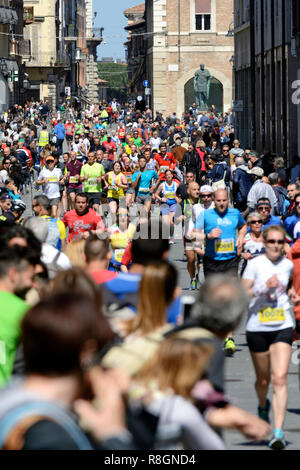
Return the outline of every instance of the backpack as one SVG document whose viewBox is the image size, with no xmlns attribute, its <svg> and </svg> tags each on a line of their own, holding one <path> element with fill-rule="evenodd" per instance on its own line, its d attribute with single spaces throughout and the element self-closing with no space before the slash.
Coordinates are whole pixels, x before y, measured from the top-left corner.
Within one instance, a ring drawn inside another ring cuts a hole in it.
<svg viewBox="0 0 300 470">
<path fill-rule="evenodd" d="M 50 245 L 59 250 L 61 249 L 61 241 L 59 229 L 57 223 L 57 219 L 51 218 L 47 218 L 45 219 L 48 223 L 48 234 L 47 236 L 46 243 Z"/>
<path fill-rule="evenodd" d="M 289 201 L 285 192 L 283 188 L 276 186 L 271 188 L 273 189 L 278 201 L 274 211 L 276 216 L 280 216 L 285 215 L 286 210 L 289 205 Z"/>
<path fill-rule="evenodd" d="M 23 445 L 23 437 L 27 430 L 35 423 L 45 418 L 56 422 L 60 426 L 69 434 L 76 444 L 79 450 L 92 450 L 92 447 L 85 435 L 81 430 L 72 416 L 61 408 L 53 404 L 38 400 L 33 400 L 29 401 L 24 401 L 19 403 L 11 409 L 6 412 L 1 418 L 0 423 L 0 449 L 15 450 L 20 450 Z"/>
</svg>

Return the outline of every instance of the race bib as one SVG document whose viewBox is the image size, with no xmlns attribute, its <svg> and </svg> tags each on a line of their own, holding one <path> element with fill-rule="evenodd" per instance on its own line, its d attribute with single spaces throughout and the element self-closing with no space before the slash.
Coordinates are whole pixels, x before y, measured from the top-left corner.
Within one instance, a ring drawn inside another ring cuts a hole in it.
<svg viewBox="0 0 300 470">
<path fill-rule="evenodd" d="M 258 311 L 260 323 L 269 323 L 280 324 L 284 322 L 285 320 L 285 309 L 283 308 L 277 308 L 267 307 Z"/>
<path fill-rule="evenodd" d="M 126 175 L 127 181 L 127 183 L 131 183 L 132 181 L 132 175 L 130 174 L 131 175 Z"/>
<path fill-rule="evenodd" d="M 123 255 L 124 255 L 125 249 L 116 249 L 114 253 L 115 253 L 115 257 L 116 261 L 121 263 Z"/>
<path fill-rule="evenodd" d="M 69 181 L 69 183 L 78 183 L 79 181 L 79 177 L 75 176 L 70 176 Z"/>
<path fill-rule="evenodd" d="M 48 182 L 55 183 L 53 182 L 57 183 L 59 180 L 60 179 L 56 176 L 53 176 L 48 178 Z"/>
<path fill-rule="evenodd" d="M 149 192 L 149 188 L 145 188 L 141 187 L 143 188 L 139 188 L 139 192 L 142 193 L 148 193 Z"/>
<path fill-rule="evenodd" d="M 111 185 L 107 188 L 110 190 L 114 191 L 118 191 L 118 187 L 113 185 Z"/>
<path fill-rule="evenodd" d="M 167 193 L 165 193 L 165 197 L 168 199 L 174 199 L 175 197 L 175 193 L 169 192 Z"/>
<path fill-rule="evenodd" d="M 169 167 L 167 166 L 161 166 L 160 169 L 160 173 L 164 173 L 165 171 L 169 169 Z"/>
<path fill-rule="evenodd" d="M 97 179 L 98 178 L 89 178 L 88 180 L 88 184 L 92 186 L 96 186 L 98 184 Z"/>
<path fill-rule="evenodd" d="M 215 239 L 215 252 L 218 253 L 225 253 L 234 252 L 234 239 L 225 239 L 221 240 L 217 239 L 216 241 Z"/>
</svg>

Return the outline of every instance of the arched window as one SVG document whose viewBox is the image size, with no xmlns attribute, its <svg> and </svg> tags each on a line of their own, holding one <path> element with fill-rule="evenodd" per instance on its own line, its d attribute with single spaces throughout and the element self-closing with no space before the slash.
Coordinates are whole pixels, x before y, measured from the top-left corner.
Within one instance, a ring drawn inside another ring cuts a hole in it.
<svg viewBox="0 0 300 470">
<path fill-rule="evenodd" d="M 195 0 L 195 30 L 198 31 L 210 31 L 211 29 L 212 22 L 211 15 L 211 0 Z"/>
</svg>

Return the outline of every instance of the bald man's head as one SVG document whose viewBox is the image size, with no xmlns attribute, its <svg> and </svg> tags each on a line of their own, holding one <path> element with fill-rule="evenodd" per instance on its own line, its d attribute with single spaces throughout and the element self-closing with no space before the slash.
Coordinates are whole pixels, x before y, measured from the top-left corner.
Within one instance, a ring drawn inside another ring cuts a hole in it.
<svg viewBox="0 0 300 470">
<path fill-rule="evenodd" d="M 194 199 L 198 199 L 200 195 L 200 187 L 198 183 L 196 182 L 190 182 L 187 187 L 187 192 L 190 197 Z"/>
<path fill-rule="evenodd" d="M 228 193 L 226 189 L 220 189 L 214 192 L 214 201 L 217 212 L 221 213 L 221 214 L 226 212 L 229 204 Z"/>
</svg>

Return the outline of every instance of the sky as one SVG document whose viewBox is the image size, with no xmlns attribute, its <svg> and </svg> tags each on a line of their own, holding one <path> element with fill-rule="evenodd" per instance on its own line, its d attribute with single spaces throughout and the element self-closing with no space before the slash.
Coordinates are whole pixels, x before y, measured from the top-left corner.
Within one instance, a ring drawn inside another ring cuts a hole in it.
<svg viewBox="0 0 300 470">
<path fill-rule="evenodd" d="M 127 24 L 127 20 L 123 14 L 123 11 L 130 7 L 143 3 L 143 0 L 93 0 L 93 9 L 97 14 L 94 23 L 95 28 L 104 27 L 103 38 L 104 40 L 97 50 L 98 56 L 98 60 L 100 60 L 104 57 L 112 57 L 115 59 L 119 58 L 125 60 L 125 49 L 123 44 L 126 40 L 127 35 L 124 28 Z M 111 37 L 113 36 L 119 36 L 117 37 Z"/>
</svg>

